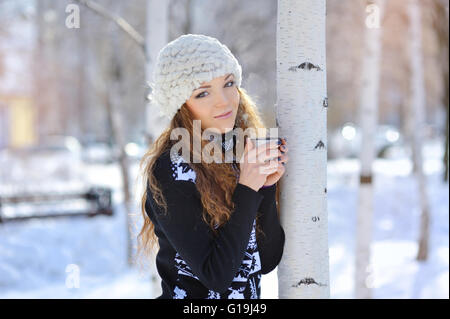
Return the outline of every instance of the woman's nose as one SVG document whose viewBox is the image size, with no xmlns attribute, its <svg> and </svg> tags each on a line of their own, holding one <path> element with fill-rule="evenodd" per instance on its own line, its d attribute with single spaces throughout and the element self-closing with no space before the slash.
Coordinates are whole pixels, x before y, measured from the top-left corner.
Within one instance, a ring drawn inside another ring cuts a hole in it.
<svg viewBox="0 0 450 319">
<path fill-rule="evenodd" d="M 215 103 L 215 105 L 219 107 L 223 107 L 224 105 L 228 105 L 228 99 L 225 93 L 223 91 L 218 93 L 217 92 Z"/>
</svg>

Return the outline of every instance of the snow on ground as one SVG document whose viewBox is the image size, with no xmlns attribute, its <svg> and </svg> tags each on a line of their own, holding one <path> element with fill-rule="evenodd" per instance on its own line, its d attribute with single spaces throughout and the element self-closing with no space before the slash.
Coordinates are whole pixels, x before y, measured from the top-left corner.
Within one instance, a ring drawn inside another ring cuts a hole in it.
<svg viewBox="0 0 450 319">
<path fill-rule="evenodd" d="M 96 183 L 113 186 L 116 192 L 114 198 L 116 213 L 113 217 L 99 216 L 93 218 L 51 219 L 33 220 L 0 224 L 0 298 L 155 298 L 160 290 L 158 277 L 156 287 L 152 287 L 149 274 L 127 266 L 126 258 L 126 226 L 120 192 L 119 168 L 111 166 L 89 166 L 88 170 L 90 179 Z M 423 263 L 415 261 L 419 224 L 417 185 L 411 174 L 412 163 L 406 158 L 386 160 L 379 159 L 374 163 L 375 203 L 373 242 L 371 248 L 372 269 L 368 271 L 368 282 L 373 286 L 375 298 L 449 298 L 449 212 L 448 183 L 442 183 L 441 178 L 443 167 L 441 160 L 442 148 L 437 144 L 429 144 L 424 151 L 426 158 L 425 166 L 431 210 L 430 254 L 429 260 Z M 353 298 L 353 287 L 356 207 L 359 165 L 357 160 L 329 160 L 327 189 L 329 224 L 329 241 L 331 298 Z M 261 286 L 262 298 L 278 298 L 277 269 L 263 276 Z M 136 186 L 135 192 L 137 201 L 141 189 Z M 139 220 L 135 229 L 140 229 Z"/>
</svg>

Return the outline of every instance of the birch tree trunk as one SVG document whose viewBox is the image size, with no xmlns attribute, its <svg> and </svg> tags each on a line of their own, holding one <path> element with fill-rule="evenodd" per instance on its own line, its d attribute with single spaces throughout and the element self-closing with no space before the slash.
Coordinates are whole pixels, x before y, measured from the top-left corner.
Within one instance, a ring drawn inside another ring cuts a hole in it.
<svg viewBox="0 0 450 319">
<path fill-rule="evenodd" d="M 326 63 L 326 0 L 278 0 L 277 33 L 277 97 L 276 114 L 280 137 L 287 137 L 290 153 L 284 177 L 280 180 L 281 190 L 279 198 L 281 221 L 286 237 L 283 257 L 278 267 L 279 299 L 302 298 L 330 298 L 329 278 L 328 223 L 326 194 L 327 160 L 327 131 L 326 126 L 327 114 Z"/>
<path fill-rule="evenodd" d="M 152 82 L 152 75 L 158 52 L 168 41 L 168 5 L 169 1 L 151 0 L 147 0 L 147 17 L 146 22 L 147 28 L 145 40 L 146 42 L 146 79 L 147 83 Z M 150 144 L 161 134 L 165 127 L 169 124 L 167 119 L 159 115 L 159 110 L 151 109 L 150 103 L 147 103 L 146 108 L 146 132 Z"/>
<path fill-rule="evenodd" d="M 133 266 L 132 228 L 131 217 L 130 215 L 133 210 L 133 200 L 130 187 L 130 161 L 125 150 L 126 140 L 124 125 L 121 117 L 120 110 L 125 108 L 123 97 L 125 95 L 123 77 L 124 72 L 122 63 L 123 59 L 119 56 L 120 52 L 120 38 L 115 36 L 112 40 L 113 46 L 110 69 L 110 77 L 109 75 L 111 92 L 109 92 L 108 114 L 108 118 L 113 136 L 113 138 L 119 150 L 119 163 L 123 184 L 124 204 L 126 216 L 127 238 L 127 260 L 129 267 Z"/>
<path fill-rule="evenodd" d="M 119 57 L 120 51 L 120 45 L 119 40 L 116 36 L 112 38 L 113 46 L 110 69 L 105 71 L 109 89 L 103 95 L 107 110 L 108 120 L 108 124 L 111 130 L 112 139 L 117 145 L 120 151 L 119 158 L 119 163 L 123 184 L 124 204 L 126 216 L 127 238 L 127 261 L 129 266 L 133 266 L 133 251 L 131 235 L 133 233 L 130 213 L 133 209 L 133 199 L 131 195 L 130 184 L 130 162 L 125 150 L 126 140 L 125 133 L 119 110 L 123 108 L 124 84 L 124 80 L 123 76 L 124 72 L 122 62 L 124 59 Z M 113 22 L 117 27 L 128 35 L 142 50 L 145 55 L 146 49 L 144 39 L 128 22 L 119 15 L 115 14 L 95 1 L 87 0 L 77 0 L 75 1 L 85 6 L 94 12 Z M 118 8 L 122 13 L 123 3 L 119 1 Z"/>
<path fill-rule="evenodd" d="M 365 22 L 365 51 L 363 59 L 362 82 L 359 111 L 359 119 L 362 132 L 362 140 L 360 152 L 360 180 L 357 210 L 356 233 L 355 270 L 355 298 L 372 298 L 371 291 L 372 287 L 368 280 L 371 276 L 370 247 L 372 237 L 373 217 L 373 183 L 372 164 L 376 155 L 374 140 L 377 125 L 378 111 L 379 83 L 379 63 L 381 55 L 381 30 L 380 26 L 384 7 L 384 1 L 366 1 L 366 12 L 368 12 Z"/>
<path fill-rule="evenodd" d="M 422 154 L 423 134 L 425 127 L 425 105 L 426 101 L 425 94 L 424 77 L 422 55 L 421 9 L 418 0 L 409 0 L 408 7 L 408 11 L 410 22 L 410 41 L 411 87 L 411 111 L 412 135 L 414 161 L 416 164 L 416 171 L 414 172 L 418 185 L 418 189 L 421 213 L 420 222 L 420 232 L 418 242 L 418 249 L 417 260 L 426 260 L 428 255 L 429 227 L 430 220 L 426 181 L 426 177 L 423 170 L 423 158 Z"/>
<path fill-rule="evenodd" d="M 45 29 L 44 15 L 45 9 L 43 1 L 37 1 L 35 5 L 36 14 L 35 15 L 35 27 L 36 41 L 34 49 L 33 58 L 36 62 L 32 64 L 33 80 L 33 97 L 37 113 L 37 130 L 38 140 L 40 141 L 47 132 L 46 129 L 47 109 L 48 105 L 47 100 L 48 92 L 46 95 L 45 92 L 44 86 L 48 85 L 45 76 L 46 72 L 42 72 L 41 67 L 48 68 L 45 50 L 44 52 L 46 46 L 44 33 Z"/>
<path fill-rule="evenodd" d="M 146 26 L 147 28 L 145 38 L 146 43 L 145 47 L 146 61 L 146 79 L 147 83 L 153 82 L 152 74 L 159 50 L 168 42 L 168 1 L 149 0 L 147 1 L 146 14 Z M 146 105 L 146 127 L 145 127 L 148 145 L 154 142 L 156 138 L 161 134 L 163 129 L 169 124 L 167 119 L 159 116 L 159 110 L 151 109 L 150 102 L 149 100 Z M 159 284 L 159 275 L 156 268 L 156 252 L 151 255 L 152 260 L 149 261 L 149 265 L 151 274 L 151 283 L 152 295 L 156 297 L 162 293 L 161 287 Z"/>
<path fill-rule="evenodd" d="M 78 72 L 73 76 L 76 76 L 76 80 L 77 102 L 77 108 L 74 110 L 76 111 L 74 115 L 78 116 L 78 121 L 77 125 L 78 129 L 78 136 L 83 137 L 88 131 L 86 123 L 87 121 L 86 110 L 88 109 L 87 102 L 87 84 L 88 80 L 87 73 L 88 55 L 86 51 L 87 36 L 86 32 L 87 32 L 86 28 L 81 27 L 76 31 L 78 32 L 77 43 Z"/>
<path fill-rule="evenodd" d="M 447 102 L 446 110 L 446 123 L 445 130 L 446 128 L 444 148 L 445 146 L 445 148 L 443 160 L 444 164 L 444 167 L 443 182 L 448 182 L 449 180 L 449 106 Z M 447 89 L 446 97 L 447 95 L 447 100 L 448 102 L 448 77 L 447 80 Z"/>
<path fill-rule="evenodd" d="M 36 2 L 36 8 L 37 12 L 36 17 L 36 39 L 37 41 L 34 56 L 40 63 L 35 63 L 33 68 L 34 84 L 34 96 L 38 110 L 38 130 L 39 140 L 50 134 L 64 134 L 65 127 L 64 122 L 65 116 L 65 112 L 61 97 L 61 90 L 58 90 L 58 86 L 61 81 L 61 73 L 62 73 L 59 37 L 61 26 L 58 25 L 58 12 L 50 2 L 42 0 Z"/>
<path fill-rule="evenodd" d="M 437 17 L 435 31 L 438 36 L 443 59 L 443 63 L 442 78 L 444 86 L 444 93 L 442 99 L 442 103 L 445 110 L 446 119 L 445 130 L 445 137 L 443 162 L 444 166 L 443 182 L 449 182 L 449 64 L 448 60 L 449 56 L 449 4 L 444 1 L 438 1 L 434 4 Z"/>
</svg>

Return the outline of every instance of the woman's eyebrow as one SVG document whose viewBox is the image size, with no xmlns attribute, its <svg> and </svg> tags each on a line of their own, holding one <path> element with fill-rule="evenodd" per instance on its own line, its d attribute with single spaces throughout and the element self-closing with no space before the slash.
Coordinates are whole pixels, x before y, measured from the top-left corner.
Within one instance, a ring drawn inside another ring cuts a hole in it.
<svg viewBox="0 0 450 319">
<path fill-rule="evenodd" d="M 229 73 L 231 74 L 228 74 L 226 78 L 223 80 L 225 81 L 234 73 Z"/>
<path fill-rule="evenodd" d="M 203 88 L 208 88 L 212 87 L 209 85 L 204 85 L 206 86 L 202 86 L 198 88 L 193 90 L 193 91 Z M 228 74 L 224 81 L 226 81 L 232 74 L 233 76 L 233 73 L 229 73 L 231 74 Z"/>
</svg>

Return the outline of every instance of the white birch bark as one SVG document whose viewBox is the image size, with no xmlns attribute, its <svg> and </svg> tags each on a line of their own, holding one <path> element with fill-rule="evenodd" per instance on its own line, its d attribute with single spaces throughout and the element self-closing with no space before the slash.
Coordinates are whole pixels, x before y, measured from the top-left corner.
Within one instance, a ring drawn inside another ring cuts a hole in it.
<svg viewBox="0 0 450 319">
<path fill-rule="evenodd" d="M 63 104 L 61 98 L 61 91 L 56 89 L 61 81 L 61 65 L 58 38 L 60 30 L 57 25 L 58 11 L 54 9 L 50 2 L 42 0 L 36 3 L 36 26 L 37 30 L 36 35 L 37 39 L 35 57 L 40 62 L 34 64 L 34 91 L 36 103 L 39 109 L 38 116 L 38 129 L 39 139 L 51 134 L 62 134 L 64 131 L 64 113 Z M 49 87 L 54 89 L 49 90 Z"/>
<path fill-rule="evenodd" d="M 277 101 L 276 110 L 279 135 L 287 138 L 289 150 L 289 161 L 286 166 L 286 172 L 280 182 L 281 188 L 279 203 L 281 221 L 286 237 L 283 256 L 278 268 L 279 299 L 302 298 L 329 298 L 330 293 L 329 276 L 328 226 L 326 191 L 327 163 L 327 131 L 326 126 L 327 114 L 326 63 L 326 0 L 278 0 L 277 33 Z"/>
<path fill-rule="evenodd" d="M 362 82 L 359 110 L 359 119 L 362 132 L 362 140 L 360 152 L 360 180 L 357 209 L 356 234 L 355 269 L 355 298 L 372 298 L 372 282 L 369 281 L 373 278 L 370 256 L 370 246 L 372 238 L 373 218 L 373 183 L 372 164 L 376 155 L 374 140 L 377 125 L 379 93 L 379 76 L 381 52 L 381 24 L 384 6 L 384 1 L 366 1 L 366 11 L 368 14 L 365 21 L 365 51 L 363 59 Z"/>
<path fill-rule="evenodd" d="M 447 109 L 446 113 L 447 117 L 446 128 L 446 138 L 445 147 L 444 164 L 445 168 L 444 175 L 444 182 L 449 182 L 449 65 L 447 61 L 446 65 L 446 69 L 444 82 L 446 87 L 445 100 L 444 104 Z M 449 8 L 448 4 L 445 8 L 445 12 L 446 20 L 445 18 L 446 32 L 446 36 L 448 40 L 449 36 Z M 447 41 L 445 52 L 447 57 L 449 56 L 449 46 Z"/>
<path fill-rule="evenodd" d="M 152 82 L 152 74 L 158 53 L 161 48 L 168 43 L 168 0 L 147 0 L 147 17 L 146 22 L 147 28 L 145 40 L 146 42 L 146 79 L 147 83 Z M 154 141 L 156 137 L 158 137 L 169 123 L 165 117 L 159 115 L 159 110 L 150 109 L 150 103 L 147 103 L 146 108 L 146 135 L 152 139 L 150 142 Z"/>
<path fill-rule="evenodd" d="M 412 135 L 414 161 L 416 166 L 415 174 L 418 185 L 418 189 L 421 213 L 420 222 L 420 232 L 418 242 L 418 249 L 417 260 L 426 260 L 428 253 L 429 227 L 430 220 L 426 181 L 426 177 L 423 170 L 423 159 L 422 154 L 423 134 L 425 127 L 425 107 L 426 99 L 425 95 L 424 76 L 422 54 L 422 33 L 421 12 L 420 3 L 416 0 L 410 0 L 408 4 L 408 12 L 410 20 L 410 42 L 411 88 L 411 111 Z"/>
<path fill-rule="evenodd" d="M 147 27 L 145 39 L 146 43 L 146 67 L 146 83 L 153 82 L 152 75 L 153 70 L 159 50 L 168 42 L 168 1 L 164 0 L 148 0 L 146 10 L 146 27 Z M 146 104 L 146 135 L 152 140 L 148 140 L 149 144 L 153 142 L 162 132 L 165 127 L 169 124 L 167 119 L 159 116 L 159 110 L 152 110 L 149 103 Z M 156 263 L 156 252 L 151 255 L 149 263 L 151 282 L 152 295 L 156 297 L 162 294 L 162 290 L 159 284 L 160 278 L 157 272 Z"/>
</svg>

